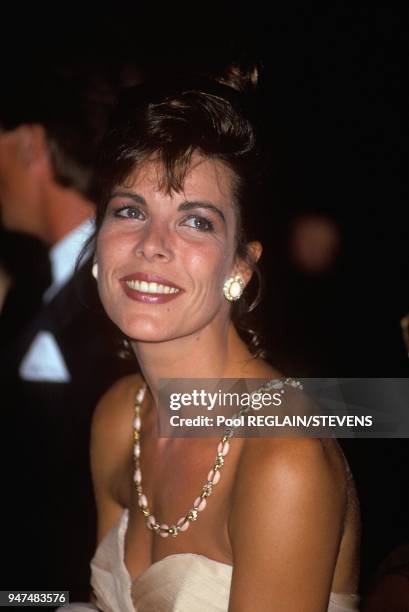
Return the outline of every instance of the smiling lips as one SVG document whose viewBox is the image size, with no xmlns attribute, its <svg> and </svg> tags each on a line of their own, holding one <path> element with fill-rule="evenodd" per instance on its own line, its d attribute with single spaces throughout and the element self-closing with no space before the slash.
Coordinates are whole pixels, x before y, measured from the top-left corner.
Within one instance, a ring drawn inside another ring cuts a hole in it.
<svg viewBox="0 0 409 612">
<path fill-rule="evenodd" d="M 160 304 L 168 302 L 175 298 L 183 292 L 181 288 L 161 277 L 154 275 L 141 273 L 137 273 L 132 275 L 126 276 L 120 279 L 121 286 L 127 296 L 136 301 L 152 304 Z"/>
</svg>

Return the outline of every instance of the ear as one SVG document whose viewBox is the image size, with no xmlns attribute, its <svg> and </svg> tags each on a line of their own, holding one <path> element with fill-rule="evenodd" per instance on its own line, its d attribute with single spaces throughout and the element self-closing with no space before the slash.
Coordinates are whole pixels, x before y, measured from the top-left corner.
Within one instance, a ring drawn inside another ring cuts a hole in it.
<svg viewBox="0 0 409 612">
<path fill-rule="evenodd" d="M 258 262 L 262 254 L 262 246 L 260 242 L 256 241 L 248 242 L 246 246 L 247 252 L 247 259 L 238 259 L 236 263 L 235 272 L 241 275 L 244 281 L 245 285 L 247 285 L 251 278 L 253 273 L 251 262 L 254 264 Z"/>
<path fill-rule="evenodd" d="M 46 140 L 46 135 L 44 127 L 39 124 L 23 124 L 16 129 L 18 151 L 21 161 L 28 167 L 41 166 L 49 163 L 48 152 L 48 148 Z"/>
</svg>

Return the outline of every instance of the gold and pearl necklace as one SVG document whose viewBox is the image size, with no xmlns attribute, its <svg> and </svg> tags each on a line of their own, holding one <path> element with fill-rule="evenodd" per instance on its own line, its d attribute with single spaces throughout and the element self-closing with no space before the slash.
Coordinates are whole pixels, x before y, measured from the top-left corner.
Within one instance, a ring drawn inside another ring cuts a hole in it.
<svg viewBox="0 0 409 612">
<path fill-rule="evenodd" d="M 196 521 L 200 512 L 204 510 L 207 504 L 207 499 L 213 491 L 213 487 L 220 481 L 220 471 L 224 464 L 225 458 L 230 449 L 230 439 L 234 434 L 234 427 L 228 429 L 223 435 L 217 448 L 217 454 L 213 465 L 207 476 L 207 481 L 203 486 L 201 492 L 185 516 L 181 517 L 175 524 L 169 525 L 164 523 L 160 524 L 150 510 L 147 499 L 142 488 L 142 477 L 140 463 L 141 450 L 140 445 L 141 418 L 140 409 L 146 393 L 145 383 L 136 393 L 134 405 L 135 413 L 133 424 L 134 445 L 133 452 L 135 469 L 133 479 L 135 483 L 138 497 L 138 504 L 146 520 L 146 524 L 148 528 L 163 537 L 176 537 L 179 533 L 187 530 L 190 523 Z M 299 382 L 291 378 L 287 378 L 279 380 L 272 380 L 262 387 L 262 391 L 273 388 L 280 389 L 286 384 L 294 387 L 303 388 Z M 237 412 L 239 417 L 250 409 L 246 407 Z"/>
</svg>

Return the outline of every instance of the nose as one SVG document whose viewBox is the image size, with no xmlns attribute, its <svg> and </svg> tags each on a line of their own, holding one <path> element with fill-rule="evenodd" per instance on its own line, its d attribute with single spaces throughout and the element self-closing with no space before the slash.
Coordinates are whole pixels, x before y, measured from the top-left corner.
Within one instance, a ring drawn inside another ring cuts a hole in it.
<svg viewBox="0 0 409 612">
<path fill-rule="evenodd" d="M 135 252 L 138 256 L 142 256 L 149 262 L 157 260 L 164 261 L 170 261 L 173 255 L 170 243 L 169 229 L 164 224 L 157 221 L 152 220 L 146 224 L 142 235 L 135 246 Z"/>
</svg>

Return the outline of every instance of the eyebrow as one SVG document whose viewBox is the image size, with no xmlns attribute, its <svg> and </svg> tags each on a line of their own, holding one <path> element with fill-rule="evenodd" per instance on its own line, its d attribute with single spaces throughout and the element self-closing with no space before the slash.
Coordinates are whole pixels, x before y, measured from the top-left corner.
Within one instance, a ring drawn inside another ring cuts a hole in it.
<svg viewBox="0 0 409 612">
<path fill-rule="evenodd" d="M 192 210 L 198 208 L 202 208 L 211 210 L 217 214 L 220 217 L 224 224 L 226 223 L 225 215 L 223 213 L 218 207 L 213 204 L 208 202 L 196 201 L 186 201 L 179 204 L 178 209 L 180 211 L 187 211 Z M 148 207 L 147 203 L 144 197 L 134 192 L 120 191 L 115 191 L 111 194 L 111 198 L 116 197 L 127 197 L 133 200 L 137 203 L 142 205 Z"/>
<path fill-rule="evenodd" d="M 115 197 L 127 197 L 134 200 L 135 202 L 143 205 L 147 207 L 147 203 L 144 197 L 134 192 L 120 191 L 113 191 L 110 196 L 110 200 L 111 199 Z"/>
<path fill-rule="evenodd" d="M 211 210 L 217 214 L 225 224 L 226 222 L 225 217 L 223 213 L 219 208 L 212 204 L 207 202 L 195 201 L 185 201 L 178 206 L 178 210 L 182 211 L 186 211 L 191 210 L 197 208 L 202 208 Z"/>
</svg>

